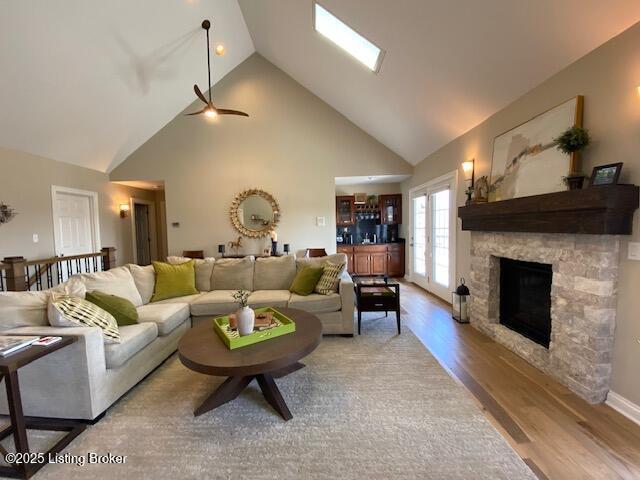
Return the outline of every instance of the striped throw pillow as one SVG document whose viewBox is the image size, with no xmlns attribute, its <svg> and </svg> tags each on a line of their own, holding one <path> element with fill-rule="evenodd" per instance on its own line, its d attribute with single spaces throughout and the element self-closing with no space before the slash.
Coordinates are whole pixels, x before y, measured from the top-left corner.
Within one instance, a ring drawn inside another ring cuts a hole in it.
<svg viewBox="0 0 640 480">
<path fill-rule="evenodd" d="M 324 264 L 323 273 L 314 290 L 317 293 L 327 295 L 337 292 L 340 279 L 345 267 L 345 264 L 336 264 L 328 262 Z"/>
<path fill-rule="evenodd" d="M 48 318 L 50 325 L 58 327 L 98 327 L 102 329 L 104 344 L 120 343 L 121 339 L 117 323 L 115 319 L 112 315 L 96 305 L 84 299 L 70 296 L 53 293 L 48 305 Z"/>
</svg>

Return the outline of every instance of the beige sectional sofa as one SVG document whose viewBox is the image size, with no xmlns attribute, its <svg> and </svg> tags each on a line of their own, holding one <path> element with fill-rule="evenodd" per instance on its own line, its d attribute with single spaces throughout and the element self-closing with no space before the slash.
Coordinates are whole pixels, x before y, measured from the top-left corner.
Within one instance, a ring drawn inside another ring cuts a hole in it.
<svg viewBox="0 0 640 480">
<path fill-rule="evenodd" d="M 330 256 L 314 259 L 296 259 L 292 256 L 259 258 L 247 257 L 240 259 L 224 259 L 216 261 L 212 273 L 210 291 L 205 292 L 190 301 L 191 315 L 196 323 L 204 316 L 230 313 L 236 310 L 237 306 L 232 297 L 234 291 L 241 288 L 252 292 L 249 297 L 249 305 L 254 308 L 266 306 L 298 308 L 315 314 L 322 321 L 324 334 L 353 334 L 354 293 L 352 280 L 345 271 L 336 294 L 324 295 L 314 293 L 308 296 L 301 296 L 288 291 L 297 270 L 311 263 L 331 262 L 336 263 L 346 263 L 346 257 L 343 253 Z"/>
<path fill-rule="evenodd" d="M 316 314 L 322 322 L 324 334 L 353 334 L 354 293 L 352 281 L 346 272 L 342 275 L 338 292 L 330 295 L 312 294 L 306 297 L 289 293 L 288 289 L 297 270 L 306 264 L 328 261 L 336 263 L 347 262 L 344 253 L 318 259 L 296 259 L 292 256 L 265 258 L 247 257 L 240 259 L 202 260 L 196 263 L 196 286 L 201 293 L 150 303 L 155 281 L 154 268 L 131 265 L 97 273 L 77 275 L 56 289 L 98 290 L 127 298 L 136 306 L 139 316 L 138 324 L 120 327 L 122 343 L 105 345 L 100 329 L 87 327 L 59 328 L 48 325 L 46 310 L 50 292 L 0 292 L 0 331 L 7 333 L 39 335 L 76 335 L 79 341 L 22 368 L 20 378 L 25 415 L 93 420 L 174 352 L 181 337 L 193 324 L 208 316 L 233 312 L 237 307 L 231 296 L 236 289 L 250 290 L 249 304 L 254 307 L 267 306 L 298 308 Z M 6 396 L 0 397 L 0 413 L 7 413 Z"/>
</svg>

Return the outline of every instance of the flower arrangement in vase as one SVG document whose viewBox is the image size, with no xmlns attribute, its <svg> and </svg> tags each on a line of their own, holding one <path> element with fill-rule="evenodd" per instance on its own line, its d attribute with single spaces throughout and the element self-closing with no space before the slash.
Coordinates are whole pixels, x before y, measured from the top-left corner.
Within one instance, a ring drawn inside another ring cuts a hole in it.
<svg viewBox="0 0 640 480">
<path fill-rule="evenodd" d="M 245 336 L 250 334 L 253 332 L 255 321 L 255 312 L 247 304 L 250 292 L 243 290 L 235 291 L 232 296 L 234 300 L 238 303 L 239 307 L 236 313 L 237 330 L 240 336 Z"/>
</svg>

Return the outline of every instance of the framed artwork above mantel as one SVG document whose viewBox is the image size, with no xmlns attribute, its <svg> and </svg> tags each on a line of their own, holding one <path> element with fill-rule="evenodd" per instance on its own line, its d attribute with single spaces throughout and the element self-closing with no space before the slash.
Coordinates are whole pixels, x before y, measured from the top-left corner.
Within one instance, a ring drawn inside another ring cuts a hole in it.
<svg viewBox="0 0 640 480">
<path fill-rule="evenodd" d="M 583 107 L 584 101 L 583 96 L 576 96 L 495 137 L 494 141 L 489 194 L 489 201 L 496 201 L 567 190 L 563 180 L 571 171 L 579 171 L 577 154 L 567 155 L 557 149 L 555 139 L 571 126 L 582 126 Z"/>
</svg>

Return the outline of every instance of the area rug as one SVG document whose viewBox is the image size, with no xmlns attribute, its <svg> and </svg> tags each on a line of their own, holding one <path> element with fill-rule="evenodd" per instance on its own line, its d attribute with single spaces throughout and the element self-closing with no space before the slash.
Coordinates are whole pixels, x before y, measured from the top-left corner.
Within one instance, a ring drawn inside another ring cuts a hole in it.
<svg viewBox="0 0 640 480">
<path fill-rule="evenodd" d="M 397 336 L 394 320 L 369 317 L 363 335 L 353 338 L 325 337 L 317 350 L 304 360 L 307 367 L 277 381 L 294 417 L 286 423 L 266 404 L 255 381 L 237 399 L 197 418 L 193 417 L 192 411 L 224 379 L 195 373 L 184 367 L 175 354 L 110 409 L 102 420 L 90 427 L 66 449 L 65 453 L 85 457 L 89 453 L 126 455 L 125 464 L 95 465 L 52 464 L 47 466 L 36 475 L 36 479 L 265 479 L 414 479 L 535 479 L 534 475 L 485 418 L 466 390 L 451 378 L 408 328 Z"/>
</svg>

